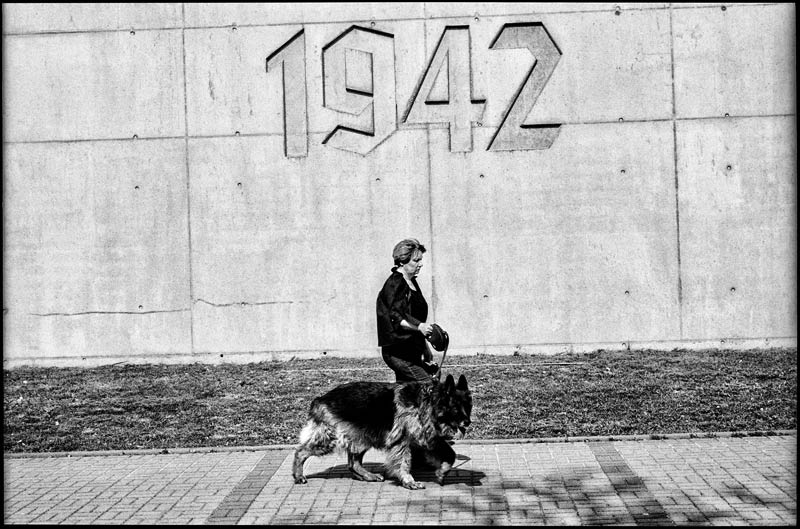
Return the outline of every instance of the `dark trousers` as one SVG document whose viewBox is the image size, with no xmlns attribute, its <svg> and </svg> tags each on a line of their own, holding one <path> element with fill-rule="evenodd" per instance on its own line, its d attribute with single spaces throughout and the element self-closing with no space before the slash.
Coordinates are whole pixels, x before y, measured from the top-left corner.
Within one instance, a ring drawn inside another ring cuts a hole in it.
<svg viewBox="0 0 800 529">
<path fill-rule="evenodd" d="M 427 382 L 431 381 L 431 375 L 425 370 L 421 364 L 421 360 L 418 362 L 413 362 L 403 358 L 391 354 L 391 350 L 387 351 L 388 347 L 384 347 L 382 351 L 382 356 L 385 362 L 395 373 L 397 382 L 418 381 L 423 381 Z"/>
</svg>

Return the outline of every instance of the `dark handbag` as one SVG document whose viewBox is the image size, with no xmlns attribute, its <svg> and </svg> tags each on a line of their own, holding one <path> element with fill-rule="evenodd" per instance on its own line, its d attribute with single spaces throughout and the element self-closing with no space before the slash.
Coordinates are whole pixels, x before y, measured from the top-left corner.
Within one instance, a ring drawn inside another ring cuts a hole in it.
<svg viewBox="0 0 800 529">
<path fill-rule="evenodd" d="M 425 337 L 431 345 L 435 350 L 440 352 L 446 350 L 449 344 L 449 335 L 437 324 L 435 323 L 431 325 L 432 329 L 430 336 Z"/>
</svg>

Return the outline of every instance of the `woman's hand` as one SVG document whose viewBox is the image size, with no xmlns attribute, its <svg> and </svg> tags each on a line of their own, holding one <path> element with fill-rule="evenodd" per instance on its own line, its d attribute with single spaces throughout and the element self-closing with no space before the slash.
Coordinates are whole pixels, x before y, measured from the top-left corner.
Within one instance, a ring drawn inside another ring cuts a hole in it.
<svg viewBox="0 0 800 529">
<path fill-rule="evenodd" d="M 424 322 L 419 324 L 418 328 L 419 330 L 426 338 L 430 336 L 432 332 L 432 328 L 431 324 L 425 323 Z"/>
</svg>

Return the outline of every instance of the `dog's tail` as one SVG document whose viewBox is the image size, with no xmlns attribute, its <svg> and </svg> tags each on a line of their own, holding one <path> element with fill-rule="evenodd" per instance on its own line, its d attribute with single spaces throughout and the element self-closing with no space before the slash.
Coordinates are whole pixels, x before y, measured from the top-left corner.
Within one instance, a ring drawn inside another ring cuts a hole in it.
<svg viewBox="0 0 800 529">
<path fill-rule="evenodd" d="M 309 417 L 310 419 L 320 423 L 325 423 L 330 416 L 330 412 L 327 406 L 323 403 L 319 397 L 313 399 L 310 405 L 309 412 Z"/>
<path fill-rule="evenodd" d="M 302 429 L 299 436 L 299 444 L 309 446 L 327 446 L 332 444 L 334 440 L 329 429 L 325 425 L 318 422 L 311 418 Z"/>
<path fill-rule="evenodd" d="M 318 399 L 314 399 L 311 404 L 309 414 L 309 419 L 301 431 L 299 438 L 300 445 L 329 446 L 333 444 L 335 440 L 335 435 L 328 420 L 330 413 L 325 405 Z"/>
</svg>

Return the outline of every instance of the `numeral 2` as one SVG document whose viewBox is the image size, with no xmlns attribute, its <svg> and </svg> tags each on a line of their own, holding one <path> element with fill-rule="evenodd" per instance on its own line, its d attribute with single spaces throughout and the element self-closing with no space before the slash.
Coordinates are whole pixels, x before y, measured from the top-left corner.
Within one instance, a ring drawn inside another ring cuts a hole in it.
<svg viewBox="0 0 800 529">
<path fill-rule="evenodd" d="M 555 140 L 560 130 L 560 125 L 524 125 L 524 120 L 528 116 L 561 57 L 561 53 L 542 23 L 522 24 L 506 24 L 492 43 L 489 49 L 527 48 L 534 57 L 534 61 L 522 85 L 511 102 L 494 136 L 490 142 L 487 150 L 500 151 L 546 149 L 550 147 Z"/>
</svg>

